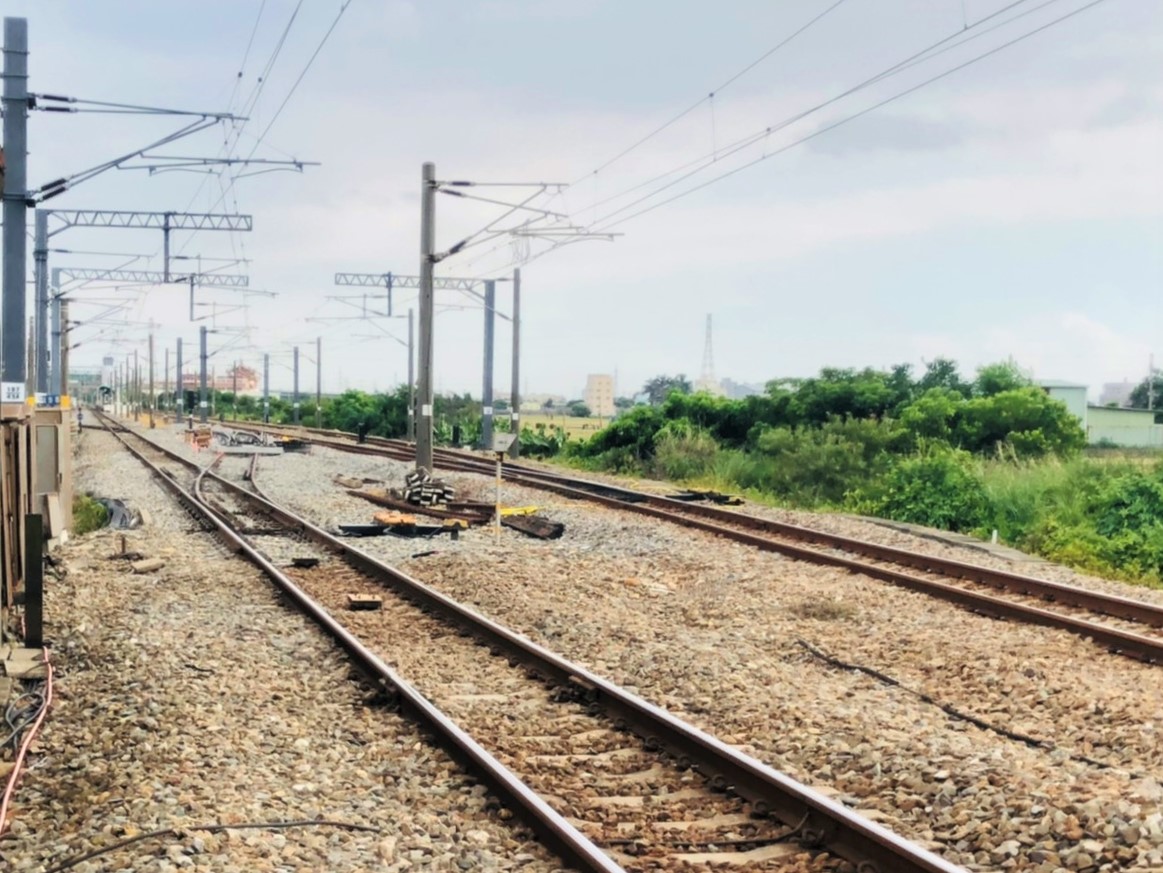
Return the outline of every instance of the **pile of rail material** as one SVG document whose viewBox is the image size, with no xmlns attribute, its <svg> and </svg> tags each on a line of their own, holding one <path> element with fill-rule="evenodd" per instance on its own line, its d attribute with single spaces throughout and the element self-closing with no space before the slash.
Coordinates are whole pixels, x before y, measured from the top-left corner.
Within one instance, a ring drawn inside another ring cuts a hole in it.
<svg viewBox="0 0 1163 873">
<path fill-rule="evenodd" d="M 446 483 L 440 480 L 434 479 L 428 470 L 422 467 L 405 476 L 405 487 L 402 492 L 403 499 L 409 504 L 428 507 L 443 505 L 455 500 L 456 494 L 454 489 Z"/>
<path fill-rule="evenodd" d="M 380 511 L 373 515 L 374 523 L 384 528 L 387 532 L 395 535 L 408 537 L 429 536 L 446 533 L 454 539 L 458 538 L 459 531 L 470 526 L 467 521 L 456 519 L 444 519 L 440 524 L 432 524 L 419 521 L 416 516 L 395 511 Z"/>
<path fill-rule="evenodd" d="M 708 501 L 721 505 L 739 506 L 745 502 L 741 498 L 711 490 L 699 490 L 690 489 L 668 495 L 671 499 L 688 502 Z"/>
<path fill-rule="evenodd" d="M 464 503 L 455 504 L 441 508 L 430 506 L 420 506 L 406 501 L 399 491 L 381 492 L 349 489 L 345 492 L 351 496 L 360 498 L 377 505 L 401 512 L 413 512 L 436 518 L 458 520 L 468 525 L 485 523 L 492 517 L 493 507 L 488 504 L 472 505 L 472 509 Z"/>
</svg>

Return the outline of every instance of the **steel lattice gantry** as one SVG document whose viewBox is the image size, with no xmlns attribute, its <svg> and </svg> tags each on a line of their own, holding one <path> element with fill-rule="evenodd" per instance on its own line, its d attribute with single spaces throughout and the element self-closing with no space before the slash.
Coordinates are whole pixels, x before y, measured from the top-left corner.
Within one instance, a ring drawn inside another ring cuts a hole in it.
<svg viewBox="0 0 1163 873">
<path fill-rule="evenodd" d="M 59 275 L 79 280 L 102 281 L 115 281 L 146 284 L 166 284 L 165 273 L 160 271 L 63 267 L 54 268 L 54 272 L 59 270 Z M 205 287 L 242 288 L 249 287 L 249 276 L 234 274 L 198 273 L 192 274 L 197 284 Z M 188 276 L 171 277 L 169 281 L 188 281 Z"/>
<path fill-rule="evenodd" d="M 420 277 L 416 275 L 400 275 L 392 273 L 351 273 L 339 272 L 334 275 L 335 286 L 384 288 L 387 292 L 387 315 L 392 317 L 392 290 L 418 290 L 420 286 Z M 476 289 L 484 284 L 485 280 L 477 278 L 440 277 L 433 280 L 434 290 L 453 290 L 462 292 L 470 295 L 479 301 L 484 302 L 485 296 Z M 498 313 L 501 318 L 508 320 L 506 315 Z M 509 281 L 503 278 L 496 281 Z"/>
<path fill-rule="evenodd" d="M 34 278 L 36 293 L 36 324 L 34 332 L 34 383 L 38 391 L 46 391 L 48 384 L 48 342 L 47 329 L 49 318 L 48 268 L 48 239 L 72 227 L 139 229 L 157 229 L 163 232 L 163 271 L 160 276 L 161 284 L 176 281 L 171 273 L 170 236 L 172 230 L 205 231 L 251 231 L 253 227 L 252 215 L 224 213 L 196 213 L 169 211 L 141 211 L 86 209 L 37 209 L 35 216 L 34 261 Z M 189 282 L 191 295 L 190 316 L 194 321 L 193 294 L 196 276 L 192 274 L 179 276 L 177 281 Z M 245 285 L 231 285 L 221 287 L 245 287 Z M 49 229 L 50 218 L 55 224 Z"/>
<path fill-rule="evenodd" d="M 432 290 L 454 290 L 470 296 L 484 304 L 484 335 L 482 410 L 482 435 L 492 434 L 492 419 L 494 318 L 499 317 L 512 323 L 513 341 L 510 425 L 514 430 L 519 430 L 519 399 L 520 271 L 516 270 L 512 278 L 490 279 L 455 277 L 431 277 Z M 425 360 L 422 344 L 420 365 L 421 391 L 417 393 L 413 375 L 414 350 L 411 311 L 409 309 L 408 378 L 410 396 L 408 433 L 410 438 L 417 442 L 417 464 L 431 468 L 431 421 L 432 399 L 424 391 L 431 386 L 431 360 Z M 399 289 L 423 291 L 422 277 L 417 275 L 400 275 L 392 273 L 353 273 L 339 272 L 334 275 L 334 284 L 338 286 L 383 288 L 387 295 L 387 311 L 375 314 L 393 317 L 392 292 Z M 511 317 L 495 309 L 495 283 L 512 281 L 513 285 L 513 309 Z M 417 428 L 423 420 L 427 434 L 420 434 Z M 517 443 L 513 443 L 510 456 L 517 457 Z M 422 324 L 425 303 L 421 293 Z M 478 286 L 484 287 L 484 294 L 477 290 Z M 346 302 L 347 298 L 333 298 Z"/>
<path fill-rule="evenodd" d="M 66 210 L 54 209 L 48 211 L 53 218 L 61 222 L 63 226 L 51 232 L 51 236 L 67 227 L 153 228 L 165 230 L 209 230 L 252 231 L 252 216 L 238 214 L 124 211 L 110 210 Z"/>
<path fill-rule="evenodd" d="M 391 273 L 376 274 L 366 273 L 341 273 L 335 273 L 334 284 L 340 286 L 383 287 L 414 290 L 419 288 L 419 276 L 400 275 Z M 435 290 L 459 290 L 473 292 L 476 286 L 483 284 L 484 279 L 470 278 L 434 278 L 434 286 Z"/>
</svg>

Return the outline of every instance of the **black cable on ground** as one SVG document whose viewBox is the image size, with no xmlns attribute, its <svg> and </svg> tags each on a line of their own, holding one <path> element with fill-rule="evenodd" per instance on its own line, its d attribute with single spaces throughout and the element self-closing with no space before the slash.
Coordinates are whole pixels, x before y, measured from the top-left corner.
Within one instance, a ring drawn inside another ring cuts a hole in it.
<svg viewBox="0 0 1163 873">
<path fill-rule="evenodd" d="M 909 688 L 896 679 L 876 669 L 843 661 L 828 654 L 802 639 L 797 639 L 797 643 L 814 657 L 834 667 L 861 672 L 887 685 L 897 688 L 927 703 L 939 708 L 952 718 L 970 723 L 979 728 L 1038 749 L 1049 751 L 1058 749 L 1053 742 L 1013 731 L 961 710 L 951 704 L 942 702 L 925 693 Z M 1067 753 L 1070 759 L 1102 769 L 1122 770 L 1135 778 L 1145 778 L 1146 774 L 1137 773 L 1078 753 Z"/>
<path fill-rule="evenodd" d="M 207 825 L 177 826 L 165 828 L 141 834 L 69 859 L 47 869 L 44 873 L 61 873 L 89 860 L 147 840 L 198 831 L 213 833 L 231 830 L 256 829 L 272 830 L 312 826 L 331 827 L 354 831 L 381 833 L 383 829 L 371 826 L 352 823 L 319 819 L 276 822 L 225 824 L 216 823 Z"/>
</svg>

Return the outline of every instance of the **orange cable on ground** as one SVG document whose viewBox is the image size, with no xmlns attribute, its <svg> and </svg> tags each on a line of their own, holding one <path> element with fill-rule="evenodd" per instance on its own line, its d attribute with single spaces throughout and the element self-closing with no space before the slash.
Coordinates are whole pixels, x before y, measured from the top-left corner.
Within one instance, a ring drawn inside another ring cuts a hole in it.
<svg viewBox="0 0 1163 873">
<path fill-rule="evenodd" d="M 52 702 L 53 681 L 53 670 L 50 662 L 48 649 L 44 648 L 44 654 L 46 671 L 45 684 L 45 698 L 39 714 L 26 734 L 15 759 L 15 765 L 0 800 L 0 835 L 3 835 L 8 823 L 8 808 L 21 772 L 21 766 L 26 755 L 47 714 Z"/>
</svg>

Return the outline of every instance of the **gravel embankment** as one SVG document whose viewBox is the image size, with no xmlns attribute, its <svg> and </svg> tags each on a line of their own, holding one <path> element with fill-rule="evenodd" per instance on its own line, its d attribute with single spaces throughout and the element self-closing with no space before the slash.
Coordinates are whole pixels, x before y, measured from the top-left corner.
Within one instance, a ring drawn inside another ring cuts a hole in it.
<svg viewBox="0 0 1163 873">
<path fill-rule="evenodd" d="M 1089 575 L 1058 564 L 1027 556 L 1012 559 L 986 542 L 964 545 L 943 541 L 944 532 L 934 531 L 928 535 L 897 529 L 882 521 L 838 513 L 788 509 L 749 502 L 741 507 L 731 507 L 747 514 L 930 555 L 954 559 L 1042 579 L 1163 605 L 1163 590 Z M 572 471 L 558 466 L 522 461 L 521 463 L 551 472 L 573 474 L 578 477 L 665 496 L 683 487 L 657 480 L 637 479 L 588 471 Z"/>
<path fill-rule="evenodd" d="M 486 808 L 487 796 L 400 716 L 370 702 L 370 691 L 353 681 L 347 661 L 307 620 L 279 603 L 269 583 L 248 565 L 217 547 L 146 473 L 109 435 L 86 428 L 76 471 L 78 487 L 149 509 L 152 526 L 129 534 L 129 548 L 168 561 L 157 573 L 133 575 L 123 562 L 107 559 L 117 549 L 117 534 L 102 531 L 76 540 L 62 550 L 69 575 L 47 586 L 48 629 L 59 674 L 57 701 L 17 795 L 11 833 L 0 841 L 0 869 L 39 872 L 64 859 L 157 828 L 181 827 L 181 835 L 136 844 L 71 868 L 79 873 L 113 870 L 170 871 L 183 867 L 232 873 L 299 870 L 518 869 L 547 872 L 561 865 L 537 843 Z M 375 832 L 356 832 L 320 826 L 210 834 L 194 830 L 195 824 L 265 822 L 320 818 L 370 826 Z"/>
<path fill-rule="evenodd" d="M 506 504 L 535 504 L 568 527 L 563 540 L 542 543 L 505 530 L 498 542 L 488 531 L 474 531 L 455 542 L 373 538 L 359 544 L 508 625 L 655 701 L 728 741 L 738 743 L 775 766 L 840 797 L 905 835 L 928 844 L 975 870 L 1085 870 L 1163 867 L 1163 790 L 1153 777 L 1163 763 L 1163 697 L 1157 669 L 1110 655 L 1065 632 L 987 620 L 933 599 L 829 568 L 795 562 L 692 531 L 506 484 L 502 493 Z M 368 521 L 376 508 L 330 482 L 335 473 L 399 483 L 406 464 L 315 448 L 314 453 L 261 460 L 259 482 L 271 496 L 324 525 Z M 799 644 L 800 639 L 842 660 L 877 669 L 901 681 L 903 689 L 824 664 Z M 1012 732 L 1042 739 L 1055 748 L 1039 748 L 948 717 L 939 704 L 948 704 Z M 450 475 L 464 497 L 489 498 L 493 484 L 483 477 Z"/>
<path fill-rule="evenodd" d="M 328 610 L 553 806 L 632 872 L 676 865 L 695 846 L 725 860 L 720 847 L 777 840 L 786 828 L 776 822 L 749 818 L 749 806 L 738 798 L 712 790 L 705 776 L 676 767 L 669 760 L 647 750 L 638 737 L 616 730 L 605 716 L 588 713 L 584 703 L 563 699 L 561 689 L 541 684 L 504 658 L 486 655 L 477 641 L 404 600 L 387 595 L 380 610 L 352 611 L 346 608 L 349 595 L 384 595 L 383 585 L 324 553 L 318 567 L 286 569 L 297 585 Z M 836 870 L 851 873 L 851 867 L 791 846 L 732 865 L 742 873 Z M 285 566 L 304 549 L 290 536 L 256 537 L 275 562 Z M 240 506 L 238 498 L 223 495 L 222 505 L 252 529 L 265 524 Z"/>
</svg>

